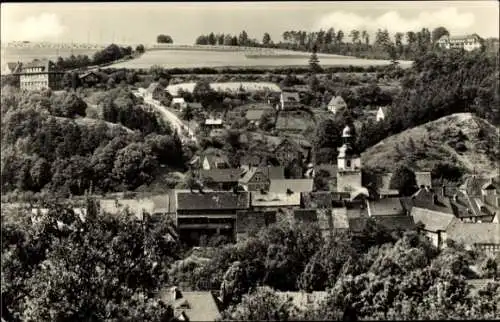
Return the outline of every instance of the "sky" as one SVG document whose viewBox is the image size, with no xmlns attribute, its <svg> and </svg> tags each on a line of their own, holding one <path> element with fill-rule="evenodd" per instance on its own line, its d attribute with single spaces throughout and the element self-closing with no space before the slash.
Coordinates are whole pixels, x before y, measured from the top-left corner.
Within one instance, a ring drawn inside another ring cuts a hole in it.
<svg viewBox="0 0 500 322">
<path fill-rule="evenodd" d="M 193 44 L 197 36 L 211 32 L 238 34 L 244 29 L 250 37 L 261 41 L 264 32 L 269 32 L 273 41 L 279 41 L 284 31 L 291 30 L 318 31 L 321 27 L 325 30 L 331 27 L 343 30 L 346 35 L 353 29 L 366 30 L 372 33 L 379 28 L 386 28 L 390 33 L 411 31 L 417 31 L 424 27 L 431 29 L 440 26 L 446 27 L 452 35 L 476 33 L 483 37 L 499 37 L 499 6 L 498 1 L 394 1 L 316 2 L 312 1 L 252 2 L 217 2 L 115 3 L 1 3 L 1 43 L 26 40 L 31 41 L 110 43 L 150 44 L 154 43 L 158 34 L 169 34 L 177 44 Z"/>
</svg>

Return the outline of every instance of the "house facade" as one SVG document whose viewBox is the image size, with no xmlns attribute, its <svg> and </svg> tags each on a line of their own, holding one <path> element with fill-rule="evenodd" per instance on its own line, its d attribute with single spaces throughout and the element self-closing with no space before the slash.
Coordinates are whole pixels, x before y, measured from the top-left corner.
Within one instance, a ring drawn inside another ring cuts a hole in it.
<svg viewBox="0 0 500 322">
<path fill-rule="evenodd" d="M 19 82 L 21 90 L 39 90 L 48 89 L 57 90 L 62 88 L 62 80 L 64 73 L 57 70 L 55 64 L 48 60 L 36 60 L 30 63 L 22 64 L 18 68 Z"/>
<path fill-rule="evenodd" d="M 336 96 L 331 99 L 327 106 L 328 111 L 333 112 L 331 113 L 335 114 L 348 107 L 344 99 L 340 96 Z"/>
<path fill-rule="evenodd" d="M 160 100 L 167 95 L 161 84 L 157 83 L 151 83 L 147 89 L 146 88 L 145 98 L 151 100 Z"/>
<path fill-rule="evenodd" d="M 437 42 L 439 47 L 446 49 L 463 49 L 467 51 L 472 51 L 481 48 L 482 44 L 482 39 L 476 34 L 470 34 L 472 35 L 458 36 L 442 36 Z"/>
<path fill-rule="evenodd" d="M 284 92 L 286 91 L 282 92 L 281 91 L 280 102 L 277 109 L 282 110 L 292 110 L 297 109 L 301 107 L 300 98 L 298 92 Z"/>
<path fill-rule="evenodd" d="M 385 120 L 387 112 L 387 108 L 383 106 L 382 106 L 378 108 L 376 115 L 376 122 L 379 122 Z"/>
<path fill-rule="evenodd" d="M 93 86 L 99 83 L 100 81 L 100 76 L 95 73 L 95 72 L 92 71 L 81 74 L 79 77 L 82 84 L 89 86 Z"/>
</svg>

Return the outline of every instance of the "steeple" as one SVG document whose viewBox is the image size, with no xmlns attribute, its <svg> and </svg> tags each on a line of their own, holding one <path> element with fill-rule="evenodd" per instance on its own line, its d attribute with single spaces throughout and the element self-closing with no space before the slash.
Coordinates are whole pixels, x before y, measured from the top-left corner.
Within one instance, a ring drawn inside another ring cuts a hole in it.
<svg viewBox="0 0 500 322">
<path fill-rule="evenodd" d="M 347 124 L 342 132 L 342 137 L 343 145 L 337 150 L 339 151 L 338 158 L 338 171 L 356 171 L 360 170 L 361 166 L 359 156 L 355 152 L 353 148 L 353 137 L 351 128 Z"/>
</svg>

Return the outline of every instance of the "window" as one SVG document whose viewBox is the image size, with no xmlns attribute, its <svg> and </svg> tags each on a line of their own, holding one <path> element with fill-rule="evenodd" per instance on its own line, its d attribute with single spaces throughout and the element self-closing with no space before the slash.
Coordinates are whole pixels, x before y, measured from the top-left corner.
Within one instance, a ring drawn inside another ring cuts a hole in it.
<svg viewBox="0 0 500 322">
<path fill-rule="evenodd" d="M 346 162 L 346 166 L 349 167 L 351 167 L 351 160 L 347 160 Z"/>
</svg>

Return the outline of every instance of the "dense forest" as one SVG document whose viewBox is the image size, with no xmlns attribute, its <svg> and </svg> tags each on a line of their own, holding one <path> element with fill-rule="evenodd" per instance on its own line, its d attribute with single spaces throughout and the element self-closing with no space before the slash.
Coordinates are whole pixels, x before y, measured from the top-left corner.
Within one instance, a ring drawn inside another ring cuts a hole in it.
<svg viewBox="0 0 500 322">
<path fill-rule="evenodd" d="M 2 91 L 2 128 L 1 132 L 2 154 L 1 160 L 2 172 L 2 192 L 7 193 L 15 190 L 38 192 L 44 190 L 66 194 L 80 195 L 91 188 L 97 192 L 132 190 L 153 180 L 160 163 L 176 169 L 182 169 L 184 163 L 182 147 L 179 137 L 159 118 L 155 112 L 144 107 L 138 99 L 124 88 L 118 88 L 93 93 L 90 99 L 99 102 L 97 106 L 90 106 L 82 99 L 83 93 L 73 92 L 54 93 L 50 91 L 38 92 L 23 92 L 11 87 L 4 87 Z"/>
<path fill-rule="evenodd" d="M 196 254 L 182 248 L 171 234 L 169 221 L 154 221 L 146 214 L 144 222 L 137 222 L 128 215 L 97 214 L 95 202 L 87 200 L 87 214 L 83 220 L 66 205 L 47 202 L 48 214 L 36 216 L 35 225 L 26 210 L 2 210 L 2 317 L 10 321 L 68 321 L 81 320 L 104 321 L 172 321 L 172 310 L 154 296 L 159 289 L 175 285 L 184 290 L 207 290 L 220 289 L 224 320 L 289 320 L 392 319 L 396 320 L 441 319 L 499 319 L 500 283 L 494 280 L 480 290 L 472 291 L 466 280 L 472 278 L 492 278 L 498 275 L 498 260 L 476 251 L 465 250 L 462 245 L 449 241 L 446 249 L 439 251 L 424 237 L 415 231 L 390 233 L 371 220 L 360 234 L 337 231 L 331 239 L 325 239 L 316 225 L 281 221 L 250 236 L 234 245 L 224 245 L 222 239 L 209 241 L 213 248 L 199 249 Z M 328 291 L 318 307 L 299 310 L 290 302 L 278 297 L 276 291 Z"/>
<path fill-rule="evenodd" d="M 348 32 L 341 30 L 330 29 L 311 32 L 296 30 L 285 31 L 279 41 L 273 42 L 269 33 L 265 33 L 261 41 L 249 37 L 246 31 L 242 31 L 239 35 L 210 33 L 196 38 L 195 45 L 222 45 L 256 47 L 275 48 L 300 51 L 311 51 L 315 44 L 319 53 L 336 54 L 375 59 L 388 59 L 413 60 L 419 57 L 424 53 L 436 49 L 436 43 L 443 35 L 450 35 L 445 27 L 437 27 L 431 31 L 425 27 L 418 31 L 398 32 L 392 35 L 385 29 L 378 29 L 375 33 L 374 39 L 370 39 L 370 34 L 365 30 L 359 30 L 355 29 Z M 491 40 L 484 40 L 483 49 L 487 51 L 498 51 Z"/>
</svg>

